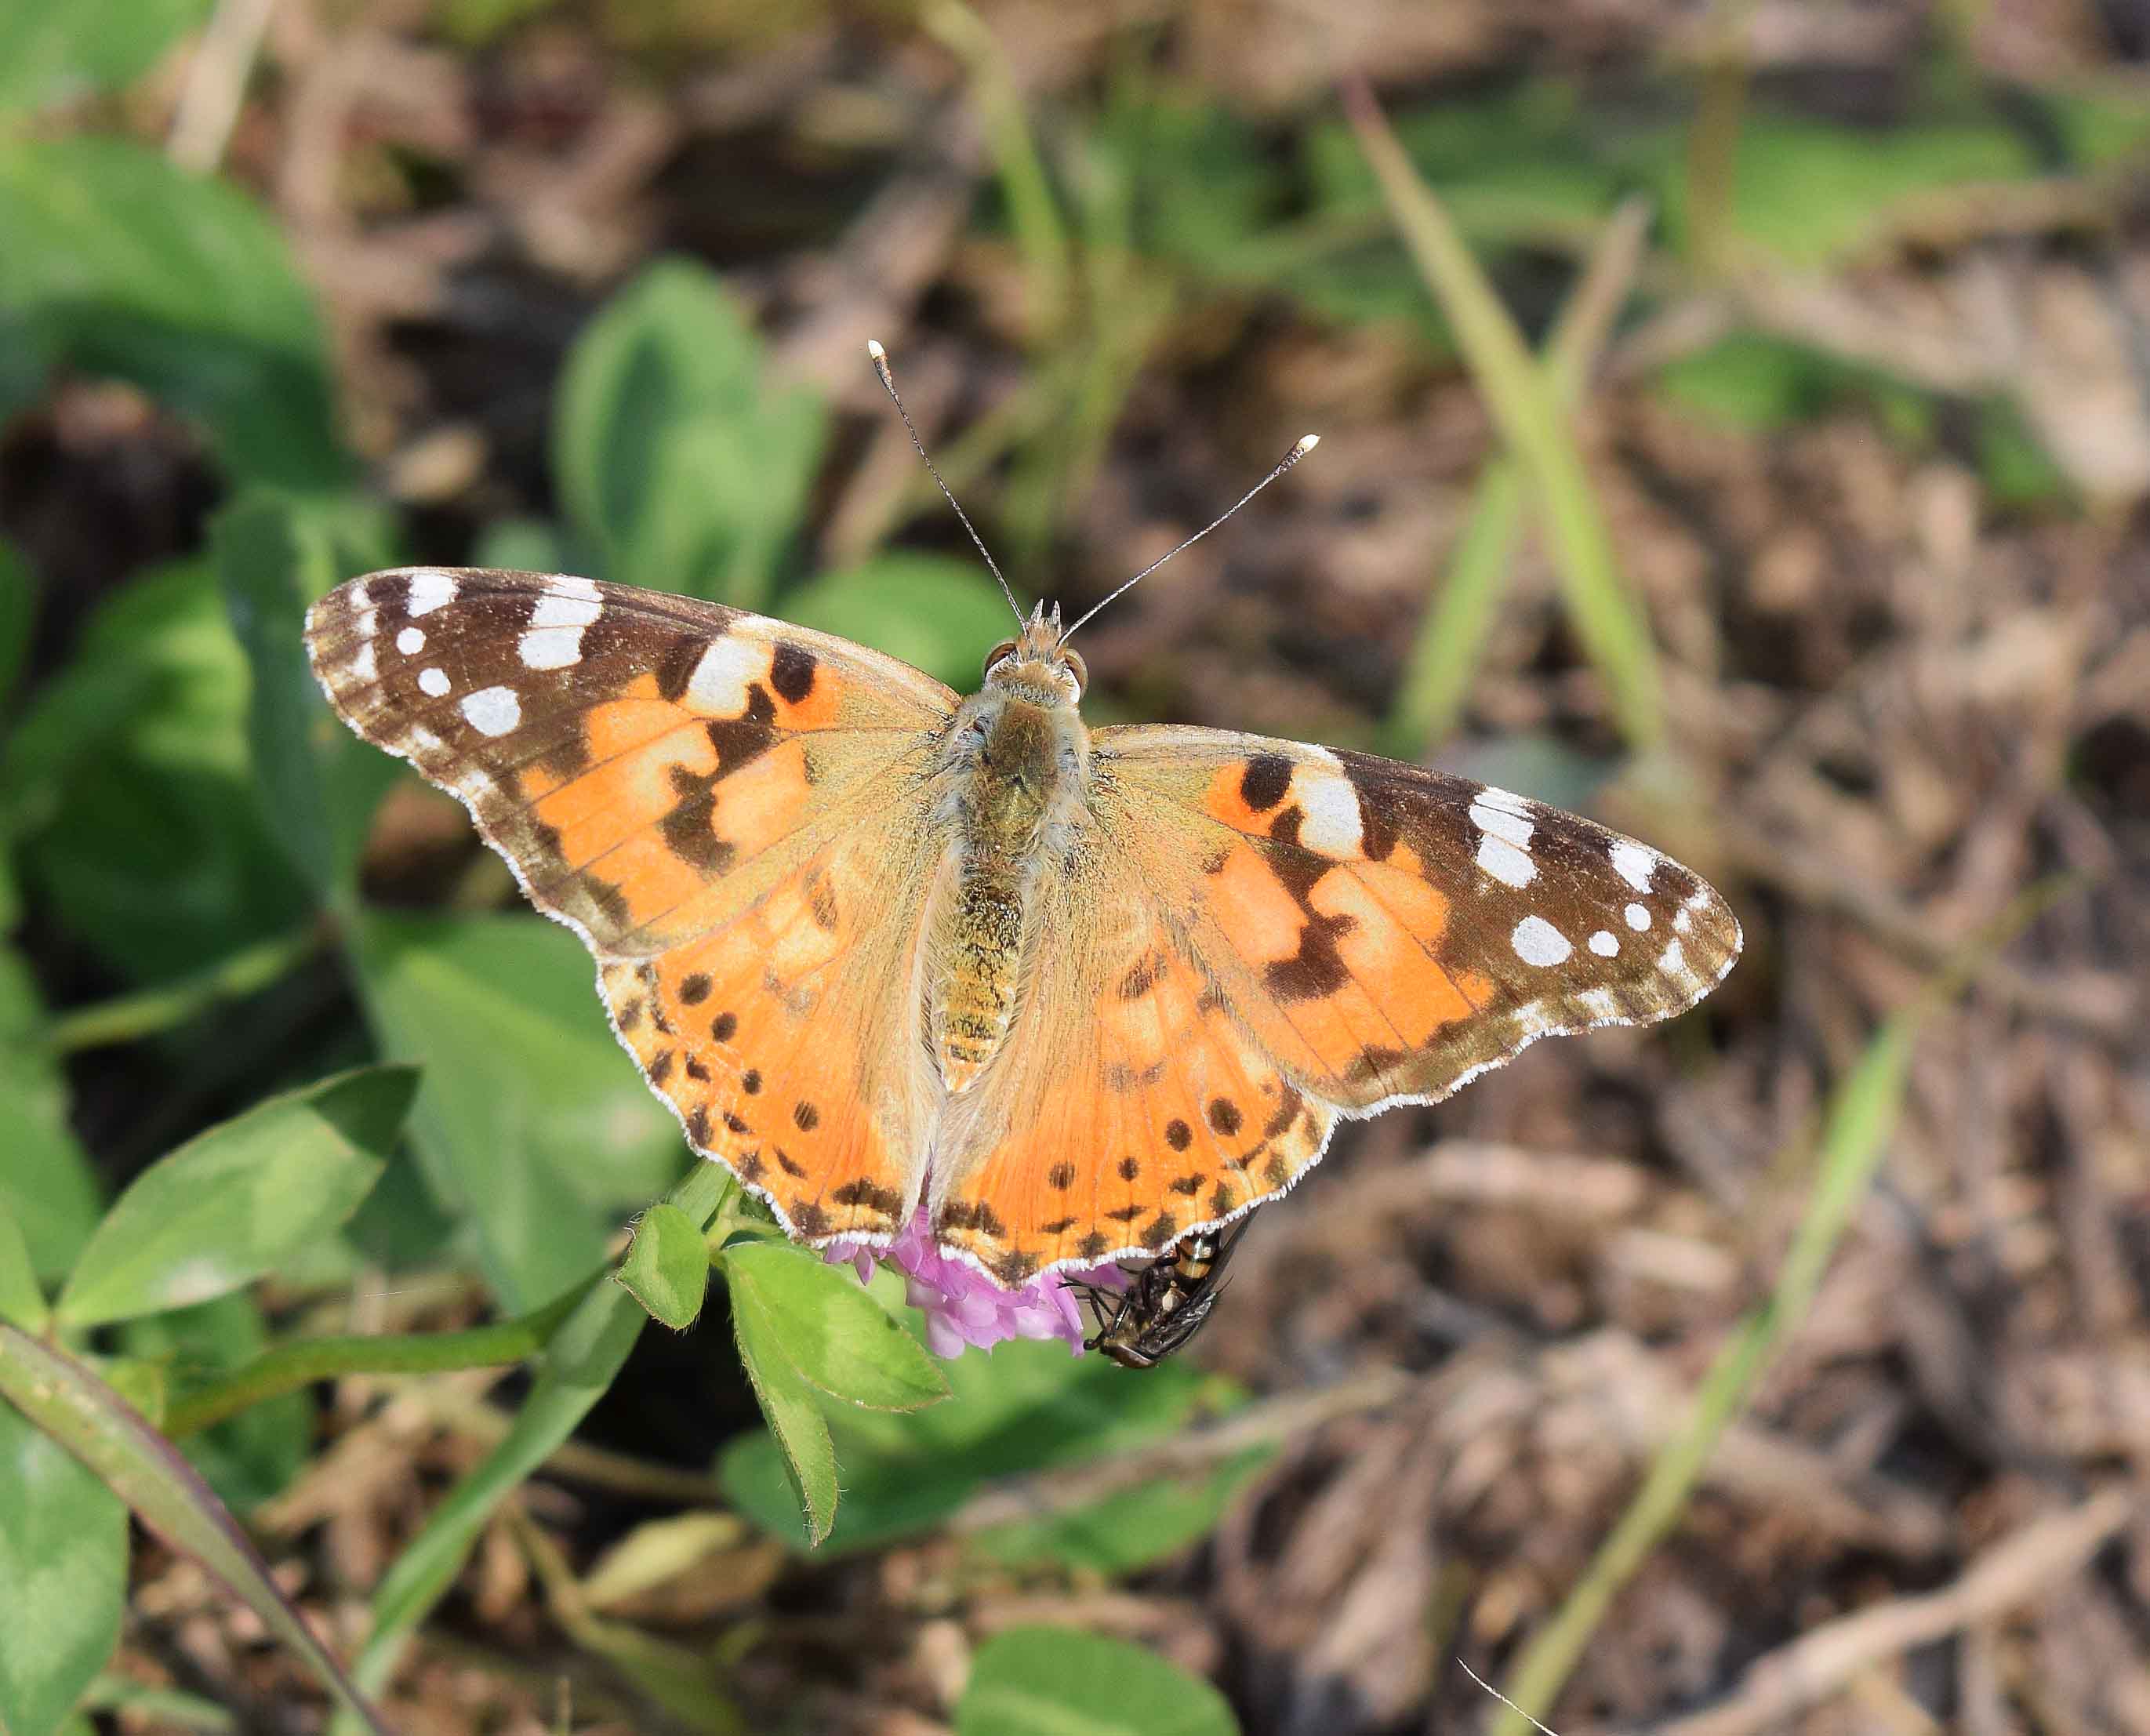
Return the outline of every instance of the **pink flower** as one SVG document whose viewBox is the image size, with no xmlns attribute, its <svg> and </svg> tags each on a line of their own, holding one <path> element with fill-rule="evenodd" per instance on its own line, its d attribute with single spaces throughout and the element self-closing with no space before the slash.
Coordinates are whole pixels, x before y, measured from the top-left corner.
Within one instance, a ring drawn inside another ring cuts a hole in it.
<svg viewBox="0 0 2150 1736">
<path fill-rule="evenodd" d="M 1080 1355 L 1089 1327 L 1076 1293 L 1062 1283 L 1067 1278 L 1118 1289 L 1128 1280 L 1121 1267 L 1110 1264 L 1086 1270 L 1048 1272 L 1017 1290 L 1004 1289 L 970 1264 L 942 1254 L 935 1242 L 922 1202 L 917 1214 L 892 1244 L 878 1249 L 856 1243 L 834 1243 L 824 1253 L 829 1263 L 852 1264 L 862 1283 L 869 1281 L 876 1259 L 901 1272 L 907 1279 L 907 1301 L 924 1313 L 928 1346 L 937 1356 L 955 1357 L 968 1345 L 987 1350 L 1006 1338 L 1063 1339 Z"/>
</svg>

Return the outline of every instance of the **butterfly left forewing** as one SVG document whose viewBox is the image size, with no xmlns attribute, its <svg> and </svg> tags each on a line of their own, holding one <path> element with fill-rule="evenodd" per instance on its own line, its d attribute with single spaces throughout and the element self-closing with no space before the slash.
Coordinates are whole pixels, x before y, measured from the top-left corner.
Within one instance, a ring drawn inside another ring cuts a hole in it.
<svg viewBox="0 0 2150 1736">
<path fill-rule="evenodd" d="M 353 728 L 462 800 L 539 910 L 573 926 L 593 952 L 618 1032 L 700 1151 L 725 1161 L 802 1235 L 892 1234 L 916 1188 L 922 1123 L 912 978 L 935 839 L 926 775 L 956 696 L 917 670 L 849 642 L 699 600 L 557 575 L 415 568 L 366 575 L 324 597 L 309 617 L 308 651 L 330 700 Z"/>
</svg>

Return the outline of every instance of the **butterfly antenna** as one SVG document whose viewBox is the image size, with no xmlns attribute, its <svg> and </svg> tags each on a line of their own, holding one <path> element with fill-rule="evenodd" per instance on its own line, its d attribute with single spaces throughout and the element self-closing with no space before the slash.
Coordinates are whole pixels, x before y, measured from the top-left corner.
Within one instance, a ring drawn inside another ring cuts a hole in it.
<svg viewBox="0 0 2150 1736">
<path fill-rule="evenodd" d="M 1281 462 L 1221 515 L 1108 593 L 1062 634 L 1062 643 L 1109 603 L 1178 554 L 1213 532 L 1319 445 L 1320 435 L 1309 434 L 1301 437 Z"/>
<path fill-rule="evenodd" d="M 895 406 L 917 454 L 961 522 L 1004 593 L 1020 626 L 1025 618 L 1009 585 L 977 530 L 932 463 L 897 391 L 883 346 L 877 341 L 870 340 L 866 346 L 876 371 Z"/>
</svg>

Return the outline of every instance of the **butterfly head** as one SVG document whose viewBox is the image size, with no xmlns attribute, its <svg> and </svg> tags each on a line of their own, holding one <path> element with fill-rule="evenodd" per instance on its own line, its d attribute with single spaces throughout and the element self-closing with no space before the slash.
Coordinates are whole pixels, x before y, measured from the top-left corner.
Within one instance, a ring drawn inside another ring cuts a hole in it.
<svg viewBox="0 0 2150 1736">
<path fill-rule="evenodd" d="M 1067 647 L 1057 603 L 1050 609 L 1041 601 L 1022 624 L 1017 637 L 1002 642 L 987 654 L 983 670 L 987 690 L 1007 693 L 1042 706 L 1072 706 L 1079 701 L 1087 685 L 1087 668 L 1079 654 Z"/>
</svg>

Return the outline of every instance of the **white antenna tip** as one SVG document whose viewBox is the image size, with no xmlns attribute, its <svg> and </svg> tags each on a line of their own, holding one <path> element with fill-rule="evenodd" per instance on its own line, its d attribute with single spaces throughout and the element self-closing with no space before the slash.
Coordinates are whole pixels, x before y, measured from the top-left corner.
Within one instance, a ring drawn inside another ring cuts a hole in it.
<svg viewBox="0 0 2150 1736">
<path fill-rule="evenodd" d="M 1295 458 L 1302 457 L 1311 452 L 1319 445 L 1321 437 L 1319 434 L 1310 433 L 1300 437 L 1294 449 Z"/>
<path fill-rule="evenodd" d="M 869 340 L 866 346 L 870 358 L 877 362 L 886 361 L 886 352 L 883 347 L 877 341 Z"/>
</svg>

